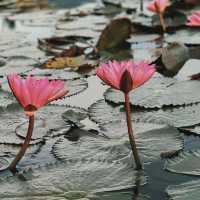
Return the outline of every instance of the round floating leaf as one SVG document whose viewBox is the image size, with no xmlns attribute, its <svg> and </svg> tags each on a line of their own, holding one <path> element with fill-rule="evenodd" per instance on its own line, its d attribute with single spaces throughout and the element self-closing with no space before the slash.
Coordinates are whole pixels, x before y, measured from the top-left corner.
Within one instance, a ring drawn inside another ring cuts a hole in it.
<svg viewBox="0 0 200 200">
<path fill-rule="evenodd" d="M 71 200 L 73 196 L 79 199 L 80 198 L 92 199 L 95 193 L 100 192 L 119 190 L 129 188 L 135 187 L 135 180 L 140 181 L 141 186 L 146 183 L 146 177 L 140 172 L 135 171 L 132 167 L 126 164 L 120 163 L 89 161 L 76 161 L 74 162 L 68 162 L 62 165 L 56 165 L 37 169 L 33 170 L 31 179 L 27 177 L 28 180 L 22 181 L 16 176 L 2 182 L 1 183 L 0 197 L 2 200 L 6 199 L 7 200 L 15 199 L 16 200 L 21 199 L 29 197 L 36 200 L 41 200 L 41 196 L 47 199 L 50 197 L 55 197 L 54 199 L 61 197 Z"/>
<path fill-rule="evenodd" d="M 130 102 L 132 105 L 139 106 L 147 108 L 160 108 L 164 106 L 168 106 L 173 105 L 175 106 L 180 105 L 186 105 L 188 104 L 200 102 L 200 95 L 196 92 L 200 86 L 200 82 L 198 81 L 186 81 L 174 83 L 176 82 L 172 79 L 173 80 L 167 79 L 155 79 L 155 78 L 138 88 L 130 93 Z M 114 90 L 115 89 L 108 89 L 105 94 L 105 99 L 108 101 L 118 104 L 124 103 L 124 96 L 122 92 Z"/>
<path fill-rule="evenodd" d="M 21 46 L 27 45 L 26 44 L 27 36 L 28 35 L 24 33 L 8 32 L 4 31 L 0 33 L 1 40 L 0 43 L 0 50 L 1 54 L 3 51 L 4 53 L 8 50 L 15 49 Z M 23 55 L 22 53 L 20 56 Z"/>
<path fill-rule="evenodd" d="M 166 191 L 171 200 L 199 200 L 200 192 L 200 180 L 193 180 L 195 181 L 191 181 L 178 185 L 173 185 L 168 187 Z"/>
<path fill-rule="evenodd" d="M 26 134 L 28 124 L 27 121 L 25 114 L 24 114 L 22 109 L 18 107 L 15 107 L 17 108 L 2 111 L 0 117 L 1 121 L 0 126 L 1 131 L 0 138 L 0 143 L 3 144 L 11 144 L 20 145 L 25 141 L 21 138 L 24 138 Z M 59 106 L 50 106 L 52 105 L 39 109 L 36 113 L 36 123 L 35 127 L 33 131 L 33 137 L 32 144 L 33 144 L 37 143 L 42 141 L 40 140 L 51 131 L 59 129 L 67 126 L 65 121 L 62 119 L 61 115 L 63 111 L 68 109 L 67 107 Z"/>
<path fill-rule="evenodd" d="M 169 43 L 178 42 L 185 44 L 192 45 L 199 45 L 200 43 L 200 37 L 199 30 L 197 29 L 186 29 L 182 30 L 179 30 L 177 31 L 173 34 L 169 34 L 165 37 L 165 41 Z"/>
<path fill-rule="evenodd" d="M 29 44 L 27 43 L 26 45 L 17 47 L 15 48 L 7 49 L 7 50 L 2 52 L 1 55 L 1 56 L 6 57 L 13 57 L 17 56 L 18 57 L 22 55 L 23 55 L 30 58 L 40 60 L 38 59 L 42 59 L 46 58 L 45 53 L 41 51 L 36 47 L 35 46 L 34 44 Z"/>
<path fill-rule="evenodd" d="M 191 175 L 200 176 L 200 168 L 199 170 L 200 162 L 200 150 L 195 150 L 197 151 L 188 151 L 182 152 L 177 156 L 173 158 L 167 160 L 165 164 L 165 169 L 171 172 L 177 173 L 180 174 L 184 174 Z"/>
<path fill-rule="evenodd" d="M 11 94 L 8 92 L 4 91 L 0 89 L 0 109 L 3 109 L 8 107 L 14 104 L 16 104 L 16 101 L 12 94 Z"/>
<path fill-rule="evenodd" d="M 119 121 L 117 122 L 113 122 L 101 126 L 102 133 L 108 137 L 107 139 L 99 136 L 93 137 L 89 135 L 81 137 L 76 141 L 70 141 L 64 138 L 58 141 L 54 146 L 53 151 L 56 157 L 62 160 L 69 160 L 72 158 L 80 158 L 98 160 L 110 160 L 108 161 L 119 160 L 125 158 L 131 154 L 130 146 L 127 131 L 126 123 L 123 121 Z M 140 154 L 142 158 L 143 162 L 148 163 L 155 159 L 159 158 L 161 152 L 167 152 L 173 150 L 178 150 L 182 149 L 183 143 L 183 138 L 181 133 L 177 129 L 168 127 L 162 125 L 148 124 L 143 123 L 139 124 L 135 123 L 135 133 L 136 141 Z M 75 135 L 76 131 L 71 134 Z"/>
<path fill-rule="evenodd" d="M 119 200 L 131 200 L 135 199 L 140 200 L 148 200 L 151 198 L 147 195 L 141 194 L 139 191 L 139 194 L 136 194 L 135 193 L 137 193 L 137 190 L 134 194 L 134 192 L 135 191 L 123 191 L 125 192 L 121 191 L 116 191 L 118 192 L 111 192 L 103 194 L 99 194 L 98 197 L 99 195 L 99 200 L 114 200 L 112 199 Z"/>
<path fill-rule="evenodd" d="M 0 157 L 0 171 L 6 169 L 9 165 L 9 164 L 8 160 L 4 159 L 5 158 Z"/>
<path fill-rule="evenodd" d="M 82 75 L 76 72 L 66 69 L 61 69 L 57 70 L 53 69 L 45 69 L 35 68 L 29 72 L 28 75 L 31 75 L 35 77 L 48 77 L 48 79 L 53 79 L 53 80 L 55 79 L 64 80 L 77 79 L 82 77 Z"/>
<path fill-rule="evenodd" d="M 176 127 L 186 127 L 196 125 L 200 123 L 200 104 L 193 104 L 195 105 L 190 105 L 183 107 L 163 109 L 156 110 L 150 111 L 138 111 L 133 109 L 132 116 L 132 121 L 151 123 L 161 124 L 165 124 Z M 113 106 L 107 103 L 103 100 L 100 100 L 90 106 L 89 111 L 89 115 L 90 119 L 98 123 L 98 124 L 102 124 L 114 121 L 125 120 L 126 118 L 125 113 L 124 106 Z"/>
<path fill-rule="evenodd" d="M 14 57 L 10 57 L 6 60 L 6 64 L 2 67 L 0 67 L 0 75 L 5 76 L 12 73 L 16 73 L 19 74 L 27 72 L 34 68 L 31 66 L 37 63 L 37 61 L 31 58 L 30 58 L 23 56 L 12 56 Z"/>
<path fill-rule="evenodd" d="M 106 26 L 104 25 L 108 22 L 108 18 L 107 18 L 103 15 L 85 15 L 87 16 L 82 16 L 74 19 L 74 20 L 66 22 L 67 21 L 59 21 L 56 26 L 56 29 L 72 30 L 76 30 L 78 29 L 80 31 L 86 29 L 91 29 L 95 30 L 96 29 L 101 30 Z"/>
<path fill-rule="evenodd" d="M 51 105 L 47 106 L 44 106 L 46 107 L 40 109 L 36 112 L 36 116 L 38 116 L 38 118 L 36 117 L 32 140 L 35 140 L 43 138 L 46 136 L 53 136 L 54 137 L 58 135 L 62 135 L 66 133 L 70 128 L 70 123 L 63 119 L 63 113 L 67 119 L 67 113 L 74 112 L 81 112 L 82 110 L 78 108 L 74 108 L 62 106 L 55 106 Z M 28 125 L 28 121 L 25 121 L 17 126 L 15 130 L 16 134 L 20 137 L 25 138 Z M 64 113 L 62 112 L 65 111 Z"/>
<path fill-rule="evenodd" d="M 183 148 L 183 134 L 180 133 L 177 129 L 163 125 L 159 125 L 146 123 L 133 123 L 134 131 L 135 136 L 138 149 L 139 149 L 140 155 L 142 158 L 143 162 L 147 163 L 159 158 L 160 154 L 163 153 L 171 151 L 177 151 Z M 121 138 L 122 136 L 126 137 L 127 143 L 129 142 L 128 137 L 126 122 L 121 121 L 112 122 L 107 124 L 105 124 L 100 126 L 103 132 L 103 134 L 116 140 L 117 138 Z"/>
<path fill-rule="evenodd" d="M 191 78 L 196 76 L 200 74 L 200 60 L 196 59 L 191 59 L 187 61 L 179 72 L 176 77 L 179 80 L 190 80 Z"/>
<path fill-rule="evenodd" d="M 85 119 L 86 117 L 87 119 L 87 111 L 83 109 L 79 108 L 72 107 L 74 108 L 69 109 L 62 114 L 62 116 L 63 120 L 67 122 L 67 123 L 71 123 L 78 124 L 80 121 Z"/>
</svg>

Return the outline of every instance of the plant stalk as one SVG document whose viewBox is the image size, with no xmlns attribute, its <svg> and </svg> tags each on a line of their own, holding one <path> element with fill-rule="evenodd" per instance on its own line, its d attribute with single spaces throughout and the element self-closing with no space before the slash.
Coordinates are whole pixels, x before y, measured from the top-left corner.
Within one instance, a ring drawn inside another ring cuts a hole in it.
<svg viewBox="0 0 200 200">
<path fill-rule="evenodd" d="M 15 173 L 17 172 L 16 167 L 17 165 L 23 157 L 30 143 L 32 136 L 34 125 L 34 115 L 33 115 L 29 117 L 29 124 L 27 133 L 24 143 L 22 145 L 20 150 L 13 161 L 11 163 L 8 168 L 11 172 Z"/>
<path fill-rule="evenodd" d="M 144 10 L 143 0 L 140 0 L 140 10 L 142 14 Z"/>
<path fill-rule="evenodd" d="M 166 27 L 163 13 L 159 13 L 160 22 L 162 29 L 165 34 L 166 31 Z"/>
<path fill-rule="evenodd" d="M 131 115 L 130 102 L 128 93 L 123 94 L 125 95 L 125 105 L 126 115 L 128 131 L 129 139 L 131 146 L 132 151 L 134 159 L 135 159 L 136 169 L 136 170 L 140 170 L 142 169 L 142 165 L 139 157 L 138 151 L 137 149 L 135 140 L 133 132 L 131 117 Z"/>
</svg>

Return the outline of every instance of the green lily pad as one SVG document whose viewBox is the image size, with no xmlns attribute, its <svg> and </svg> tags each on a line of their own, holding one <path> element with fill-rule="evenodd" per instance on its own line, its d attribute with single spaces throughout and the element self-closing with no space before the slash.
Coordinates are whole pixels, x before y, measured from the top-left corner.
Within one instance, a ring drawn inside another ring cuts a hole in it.
<svg viewBox="0 0 200 200">
<path fill-rule="evenodd" d="M 131 155 L 131 160 L 133 159 L 131 153 L 126 124 L 124 121 L 118 121 L 105 124 L 100 126 L 100 133 L 107 137 L 87 135 L 81 137 L 76 141 L 70 141 L 64 138 L 57 141 L 54 146 L 53 151 L 56 157 L 62 160 L 68 160 L 72 157 L 77 159 L 79 158 L 86 159 L 101 160 L 114 161 L 123 159 L 128 157 Z M 140 123 L 140 124 L 135 123 L 135 137 L 139 152 L 143 162 L 150 163 L 154 160 L 159 158 L 161 152 L 167 152 L 173 150 L 177 151 L 183 148 L 183 136 L 177 129 L 160 125 Z M 75 132 L 72 133 L 74 136 Z"/>
<path fill-rule="evenodd" d="M 195 150 L 197 151 L 186 151 L 179 153 L 179 155 L 170 159 L 168 159 L 165 163 L 165 169 L 169 171 L 174 173 L 191 175 L 196 176 L 200 176 L 200 171 L 199 167 L 200 163 L 200 150 Z"/>
<path fill-rule="evenodd" d="M 200 190 L 200 180 L 193 180 L 195 181 L 191 181 L 184 183 L 183 183 L 179 185 L 172 185 L 168 187 L 166 191 L 171 200 L 189 200 L 187 199 L 194 200 L 199 200 Z"/>
<path fill-rule="evenodd" d="M 179 30 L 177 31 L 173 34 L 169 34 L 165 37 L 165 41 L 169 43 L 178 42 L 185 44 L 192 45 L 199 45 L 200 43 L 200 37 L 199 30 L 197 29 L 187 28 L 189 29 Z"/>
<path fill-rule="evenodd" d="M 200 104 L 193 104 L 195 105 L 190 105 L 183 107 L 177 107 L 165 109 L 153 110 L 144 110 L 138 111 L 137 109 L 133 109 L 132 116 L 132 120 L 138 122 L 142 122 L 160 124 L 165 124 L 176 127 L 186 127 L 196 125 L 200 123 Z M 90 106 L 89 111 L 89 118 L 99 124 L 102 124 L 115 121 L 124 120 L 126 119 L 125 110 L 124 111 L 124 106 L 114 106 L 105 102 L 104 100 L 100 100 Z"/>
<path fill-rule="evenodd" d="M 198 81 L 189 81 L 177 82 L 177 83 L 172 79 L 173 80 L 162 78 L 164 79 L 158 79 L 154 78 L 139 88 L 136 89 L 131 92 L 130 93 L 130 101 L 131 105 L 138 106 L 146 108 L 160 108 L 166 106 L 171 106 L 171 105 L 175 106 L 186 105 L 200 102 L 200 95 L 196 92 L 200 86 L 200 82 Z M 104 95 L 106 100 L 113 103 L 117 104 L 121 104 L 124 103 L 124 96 L 122 92 L 114 90 L 115 89 L 108 89 Z"/>
<path fill-rule="evenodd" d="M 25 181 L 20 180 L 17 176 L 8 178 L 7 180 L 1 182 L 0 197 L 2 200 L 6 199 L 7 200 L 16 199 L 14 200 L 22 199 L 26 200 L 28 196 L 33 199 L 37 200 L 41 199 L 41 196 L 47 199 L 57 199 L 58 197 L 65 198 L 69 200 L 68 197 L 72 196 L 77 198 L 77 200 L 80 198 L 92 199 L 92 195 L 94 197 L 95 193 L 125 189 L 132 188 L 135 184 L 136 179 L 140 180 L 140 184 L 143 185 L 146 183 L 146 178 L 141 172 L 139 173 L 133 169 L 130 165 L 120 163 L 89 161 L 80 161 L 70 162 L 70 161 L 64 164 L 57 164 L 52 166 L 48 166 L 36 169 L 33 170 L 31 178 L 27 177 Z"/>
</svg>

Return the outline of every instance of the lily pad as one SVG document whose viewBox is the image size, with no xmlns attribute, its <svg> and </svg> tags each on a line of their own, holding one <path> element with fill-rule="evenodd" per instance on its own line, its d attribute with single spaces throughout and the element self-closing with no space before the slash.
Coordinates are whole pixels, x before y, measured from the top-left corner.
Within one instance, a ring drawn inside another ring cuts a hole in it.
<svg viewBox="0 0 200 200">
<path fill-rule="evenodd" d="M 188 182 L 184 183 L 183 183 L 179 185 L 173 185 L 168 187 L 166 191 L 171 200 L 189 200 L 187 199 L 193 200 L 197 200 L 199 199 L 200 191 L 200 180 L 195 180 L 191 181 Z"/>
<path fill-rule="evenodd" d="M 188 29 L 180 30 L 177 31 L 173 34 L 169 34 L 165 37 L 165 41 L 169 43 L 178 42 L 189 45 L 199 45 L 200 43 L 200 36 L 199 31 L 198 29 L 194 29 L 190 28 L 192 29 Z"/>
<path fill-rule="evenodd" d="M 80 32 L 83 29 L 94 29 L 101 27 L 99 28 L 103 29 L 105 25 L 108 21 L 108 19 L 103 15 L 99 16 L 93 15 L 86 15 L 88 16 L 84 16 L 76 18 L 72 21 L 67 22 L 65 21 L 57 23 L 56 28 L 59 29 L 70 30 L 74 30 L 78 29 Z"/>
<path fill-rule="evenodd" d="M 70 120 L 66 120 L 67 118 L 71 119 L 74 123 L 79 123 L 82 118 L 86 116 L 86 112 L 82 109 L 74 107 L 58 106 L 51 106 L 51 105 L 43 108 L 37 111 L 37 115 L 41 117 L 37 118 L 36 117 L 35 123 L 34 132 L 37 132 L 37 134 L 33 134 L 32 139 L 33 140 L 42 139 L 40 138 L 49 137 L 54 137 L 62 135 L 64 135 L 69 131 L 71 127 L 70 124 Z M 25 122 L 17 126 L 15 131 L 18 136 L 23 138 L 26 136 L 26 132 L 28 124 L 28 121 L 25 121 Z M 80 113 L 82 113 L 82 117 L 81 119 Z"/>
<path fill-rule="evenodd" d="M 179 72 L 176 77 L 179 80 L 189 80 L 193 78 L 191 77 L 197 77 L 198 74 L 200 74 L 200 60 L 196 59 L 191 59 L 187 61 Z"/>
<path fill-rule="evenodd" d="M 23 56 L 12 56 L 14 57 L 10 57 L 6 60 L 6 64 L 2 67 L 0 67 L 0 75 L 5 75 L 3 76 L 13 73 L 17 73 L 19 74 L 27 72 L 33 69 L 33 65 L 38 63 L 37 62 L 37 61 L 33 59 Z"/>
<path fill-rule="evenodd" d="M 82 75 L 77 72 L 67 69 L 58 69 L 60 70 L 52 69 L 45 69 L 35 68 L 28 73 L 25 74 L 31 75 L 37 77 L 48 77 L 48 79 L 55 80 L 57 79 L 62 80 L 66 80 L 82 78 Z"/>
<path fill-rule="evenodd" d="M 161 107 L 173 105 L 174 106 L 186 105 L 194 103 L 198 103 L 200 100 L 200 95 L 196 93 L 196 92 L 200 86 L 200 85 L 199 81 L 186 81 L 174 83 L 176 82 L 172 79 L 173 80 L 167 79 L 155 79 L 151 79 L 151 81 L 150 81 L 141 87 L 137 89 L 130 92 L 130 101 L 131 105 L 144 107 L 145 108 L 161 108 Z M 113 103 L 117 104 L 121 104 L 124 103 L 124 96 L 122 92 L 114 90 L 115 89 L 108 89 L 105 93 L 104 95 L 106 100 Z M 171 84 L 168 82 L 171 81 Z"/>
<path fill-rule="evenodd" d="M 21 55 L 34 59 L 38 60 L 43 59 L 45 58 L 45 54 L 44 52 L 39 50 L 38 48 L 33 45 L 35 44 L 27 43 L 28 44 L 17 47 L 8 49 L 7 50 L 2 52 L 1 55 L 1 56 L 6 57 L 20 57 Z"/>
<path fill-rule="evenodd" d="M 165 165 L 165 169 L 171 172 L 181 174 L 185 174 L 189 175 L 200 176 L 200 171 L 199 167 L 200 163 L 200 150 L 195 150 L 197 151 L 186 151 L 179 153 L 179 155 L 173 158 L 169 159 L 166 160 Z"/>
<path fill-rule="evenodd" d="M 1 89 L 0 90 L 0 109 L 4 109 L 8 107 L 14 105 L 12 104 L 16 104 L 16 101 L 14 97 L 10 93 L 5 91 Z"/>
<path fill-rule="evenodd" d="M 99 200 L 110 200 L 114 199 L 127 200 L 133 200 L 135 198 L 138 200 L 149 200 L 150 198 L 150 196 L 139 193 L 140 194 L 134 194 L 134 191 L 123 191 L 125 192 L 121 191 L 122 192 L 116 191 L 118 192 L 111 192 L 103 194 L 99 194 L 98 197 L 99 195 Z"/>
<path fill-rule="evenodd" d="M 126 124 L 123 120 L 106 124 L 100 126 L 101 132 L 106 137 L 94 136 L 90 134 L 81 137 L 76 141 L 70 141 L 64 138 L 58 141 L 54 146 L 53 151 L 56 157 L 62 160 L 69 160 L 71 157 L 76 158 L 90 159 L 97 160 L 106 160 L 113 161 L 120 160 L 126 158 L 131 154 L 130 146 L 128 137 Z M 143 162 L 147 163 L 151 162 L 159 157 L 161 152 L 167 152 L 173 150 L 179 151 L 183 146 L 183 136 L 177 129 L 168 127 L 162 125 L 148 124 L 143 123 L 139 124 L 135 123 L 135 131 L 136 142 Z M 73 135 L 76 133 L 74 131 Z"/>
<path fill-rule="evenodd" d="M 183 107 L 172 108 L 166 109 L 162 109 L 150 111 L 144 110 L 146 111 L 137 111 L 137 109 L 133 110 L 132 117 L 133 121 L 140 122 L 152 123 L 161 124 L 165 124 L 176 127 L 186 127 L 196 125 L 200 123 L 200 104 L 196 104 L 194 105 L 190 105 Z M 125 106 L 113 106 L 107 103 L 103 100 L 100 100 L 90 106 L 89 111 L 89 118 L 99 124 L 102 124 L 114 121 L 125 120 L 126 118 L 124 107 Z"/>
<path fill-rule="evenodd" d="M 51 199 L 51 198 L 55 199 L 59 197 L 71 200 L 73 196 L 77 198 L 74 199 L 84 198 L 89 200 L 95 193 L 118 190 L 122 189 L 131 188 L 135 185 L 136 178 L 141 180 L 141 185 L 146 184 L 146 177 L 142 174 L 134 171 L 132 167 L 128 165 L 120 163 L 105 162 L 89 161 L 76 161 L 74 162 L 68 162 L 64 164 L 59 164 L 52 166 L 37 169 L 33 170 L 31 179 L 24 181 L 21 180 L 17 177 L 12 177 L 5 181 L 1 182 L 0 198 L 8 200 L 15 199 L 15 200 L 22 199 L 27 199 L 27 195 L 31 198 L 37 200 L 41 199 L 41 196 L 47 199 Z"/>
</svg>

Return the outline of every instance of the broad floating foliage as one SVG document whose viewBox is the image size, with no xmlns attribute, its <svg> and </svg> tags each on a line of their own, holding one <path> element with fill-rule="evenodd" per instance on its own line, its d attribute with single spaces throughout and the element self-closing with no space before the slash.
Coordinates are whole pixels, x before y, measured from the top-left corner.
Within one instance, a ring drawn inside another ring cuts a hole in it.
<svg viewBox="0 0 200 200">
<path fill-rule="evenodd" d="M 26 199 L 27 195 L 33 199 L 37 200 L 41 199 L 41 195 L 43 198 L 50 199 L 63 198 L 71 200 L 73 197 L 77 199 L 81 198 L 92 199 L 96 193 L 132 188 L 136 183 L 136 178 L 140 185 L 144 185 L 146 182 L 146 178 L 142 172 L 138 172 L 133 170 L 132 166 L 125 164 L 117 162 L 100 162 L 96 161 L 72 160 L 64 164 L 60 164 L 52 165 L 32 170 L 30 177 L 29 172 L 23 174 L 27 180 L 22 182 L 17 176 L 9 178 L 6 180 L 1 181 L 0 197 L 2 200 L 13 199 Z"/>
<path fill-rule="evenodd" d="M 169 186 L 166 191 L 171 200 L 189 200 L 187 199 L 193 200 L 197 200 L 199 199 L 200 191 L 200 182 L 199 180 L 196 180 L 188 182 L 178 185 Z"/>
</svg>

